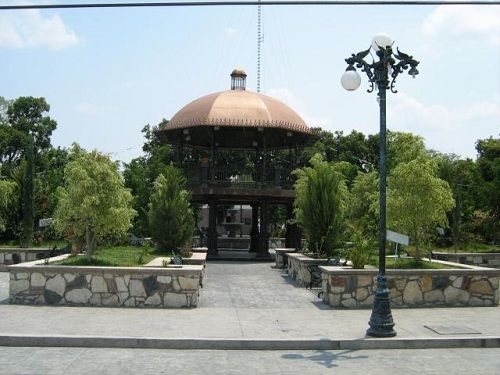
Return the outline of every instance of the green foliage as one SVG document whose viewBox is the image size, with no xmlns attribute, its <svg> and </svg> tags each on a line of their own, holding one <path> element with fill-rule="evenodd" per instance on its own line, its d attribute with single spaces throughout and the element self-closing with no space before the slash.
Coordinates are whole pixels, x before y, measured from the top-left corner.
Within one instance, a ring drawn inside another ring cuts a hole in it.
<svg viewBox="0 0 500 375">
<path fill-rule="evenodd" d="M 446 269 L 453 268 L 446 265 L 440 263 L 421 260 L 410 258 L 395 258 L 386 258 L 386 269 Z M 379 263 L 378 255 L 377 257 L 372 257 L 369 264 L 373 266 L 378 267 Z"/>
<path fill-rule="evenodd" d="M 38 215 L 42 215 L 37 204 L 42 201 L 39 183 L 43 179 L 38 176 L 44 173 L 46 156 L 52 149 L 49 138 L 56 127 L 56 122 L 47 115 L 50 108 L 44 98 L 20 97 L 15 100 L 11 101 L 0 98 L 0 174 L 16 182 L 17 186 L 11 197 L 6 219 L 7 226 L 4 238 L 12 239 L 20 236 L 22 245 L 27 246 L 32 245 L 34 226 Z M 61 181 L 50 189 L 52 194 Z M 44 217 L 50 217 L 52 211 L 44 213 Z"/>
<path fill-rule="evenodd" d="M 349 258 L 352 264 L 353 268 L 358 269 L 363 269 L 365 265 L 369 263 L 370 260 L 375 247 L 373 240 L 371 238 L 367 237 L 358 229 L 354 229 L 352 234 L 351 239 L 354 245 L 349 252 Z"/>
<path fill-rule="evenodd" d="M 311 167 L 305 167 L 296 171 L 297 181 L 295 185 L 296 197 L 294 204 L 296 221 L 303 229 L 311 250 L 317 253 L 319 257 L 324 257 L 332 254 L 334 250 L 338 246 L 343 229 L 346 206 L 347 191 L 343 175 L 335 170 L 334 165 L 323 160 L 321 154 L 317 154 L 310 159 Z"/>
<path fill-rule="evenodd" d="M 154 134 L 155 129 L 147 124 L 142 130 L 145 140 L 143 147 L 144 155 L 134 159 L 129 163 L 125 165 L 124 172 L 125 186 L 129 188 L 134 196 L 133 207 L 138 213 L 133 222 L 133 233 L 139 236 L 145 236 L 150 235 L 147 212 L 147 208 L 152 192 L 153 183 L 168 164 L 174 160 L 174 154 L 171 146 L 161 143 Z"/>
<path fill-rule="evenodd" d="M 480 140 L 476 143 L 476 148 L 478 152 L 478 158 L 477 163 L 480 176 L 480 185 L 478 189 L 480 200 L 479 204 L 487 215 L 484 225 L 488 228 L 485 232 L 487 239 L 495 243 L 499 243 L 500 239 L 500 138 L 491 138 Z"/>
<path fill-rule="evenodd" d="M 150 199 L 148 217 L 152 236 L 159 250 L 169 252 L 180 249 L 191 241 L 195 224 L 192 210 L 190 206 L 190 195 L 188 191 L 184 189 L 185 182 L 185 178 L 180 170 L 173 166 L 167 166 L 162 174 L 158 176 L 154 183 L 153 192 Z"/>
<path fill-rule="evenodd" d="M 374 171 L 367 173 L 358 173 L 357 177 L 354 179 L 349 198 L 349 211 L 348 213 L 350 222 L 364 233 L 372 237 L 376 236 L 378 232 L 379 210 L 379 180 L 378 173 Z"/>
<path fill-rule="evenodd" d="M 420 248 L 431 232 L 435 231 L 436 226 L 447 227 L 448 223 L 446 213 L 453 208 L 455 204 L 451 190 L 447 182 L 437 178 L 437 164 L 427 156 L 421 156 L 408 162 L 403 162 L 394 167 L 388 180 L 388 191 L 387 198 L 389 227 L 408 234 L 415 247 L 415 252 L 414 256 L 417 260 L 421 258 Z"/>
<path fill-rule="evenodd" d="M 388 174 L 395 167 L 401 163 L 407 163 L 418 158 L 425 158 L 429 156 L 425 148 L 423 137 L 405 132 L 393 132 L 389 131 L 387 134 L 387 160 Z"/>
<path fill-rule="evenodd" d="M 452 210 L 448 212 L 448 220 L 450 224 L 450 234 L 451 242 L 455 247 L 461 242 L 466 242 L 470 239 L 471 225 L 477 205 L 475 201 L 476 191 L 476 183 L 478 178 L 477 167 L 475 163 L 470 159 L 464 160 L 460 159 L 455 155 L 438 154 L 434 156 L 438 166 L 438 176 L 447 182 L 452 190 L 454 199 L 456 204 Z"/>
<path fill-rule="evenodd" d="M 78 242 L 85 242 L 88 259 L 90 258 L 99 240 L 107 236 L 121 236 L 127 232 L 135 212 L 131 207 L 132 197 L 129 190 L 124 187 L 123 182 L 117 168 L 117 164 L 111 161 L 109 157 L 96 151 L 87 152 L 74 144 L 71 153 L 71 160 L 66 166 L 64 173 L 65 186 L 58 189 L 59 199 L 54 218 L 54 226 L 58 232 L 65 235 Z"/>
<path fill-rule="evenodd" d="M 100 246 L 95 252 L 91 259 L 81 256 L 75 256 L 69 257 L 57 264 L 76 266 L 99 266 L 122 267 L 136 267 L 150 262 L 158 256 L 155 252 L 153 247 L 146 245 L 141 247 L 133 246 Z"/>
<path fill-rule="evenodd" d="M 15 189 L 15 185 L 13 181 L 8 181 L 0 180 L 0 233 L 5 229 L 5 210 L 7 209 L 9 201 Z"/>
<path fill-rule="evenodd" d="M 24 164 L 24 175 L 22 189 L 22 207 L 23 215 L 22 224 L 21 247 L 29 247 L 33 243 L 34 225 L 34 145 L 32 140 L 30 139 L 26 148 L 26 161 Z"/>
</svg>

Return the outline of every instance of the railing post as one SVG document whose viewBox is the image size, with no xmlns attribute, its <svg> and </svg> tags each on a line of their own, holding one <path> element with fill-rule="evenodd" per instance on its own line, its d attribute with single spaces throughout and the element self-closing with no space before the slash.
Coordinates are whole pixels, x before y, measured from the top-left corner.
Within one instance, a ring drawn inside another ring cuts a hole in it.
<svg viewBox="0 0 500 375">
<path fill-rule="evenodd" d="M 281 181 L 282 169 L 281 165 L 277 165 L 275 168 L 275 186 L 280 187 L 281 187 Z"/>
</svg>

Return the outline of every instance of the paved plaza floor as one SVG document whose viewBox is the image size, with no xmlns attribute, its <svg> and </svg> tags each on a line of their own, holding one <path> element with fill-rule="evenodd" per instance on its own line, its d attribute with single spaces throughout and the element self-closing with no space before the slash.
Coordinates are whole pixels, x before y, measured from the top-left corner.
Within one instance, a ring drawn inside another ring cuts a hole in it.
<svg viewBox="0 0 500 375">
<path fill-rule="evenodd" d="M 353 374 L 362 375 L 399 375 L 445 374 L 462 375 L 494 375 L 500 372 L 500 349 L 452 349 L 402 350 L 288 351 L 223 351 L 204 350 L 190 351 L 168 350 L 66 348 L 6 348 L 0 348 L 1 375 L 110 375 L 114 374 L 129 375 L 188 374 L 192 375 L 219 374 L 252 375 L 256 374 L 279 375 Z"/>
<path fill-rule="evenodd" d="M 283 271 L 274 269 L 270 263 L 232 262 L 208 262 L 198 308 L 184 309 L 121 308 L 9 305 L 8 300 L 8 273 L 0 273 L 0 337 L 16 336 L 65 337 L 84 336 L 93 339 L 116 337 L 126 340 L 145 338 L 212 340 L 237 339 L 260 340 L 352 340 L 356 341 L 375 340 L 364 337 L 371 310 L 336 310 L 325 305 L 316 295 L 294 283 Z M 63 347 L 5 347 L 0 347 L 0 374 L 172 374 L 332 374 L 500 374 L 500 348 L 392 349 L 352 350 L 188 350 Z M 452 337 L 438 334 L 426 328 L 426 325 L 465 328 L 474 333 L 468 337 L 500 337 L 500 307 L 484 308 L 454 308 L 392 309 L 398 335 L 395 339 L 422 340 Z"/>
<path fill-rule="evenodd" d="M 272 339 L 364 339 L 371 310 L 343 310 L 333 309 L 322 303 L 313 293 L 296 285 L 283 271 L 271 268 L 271 263 L 227 262 L 213 262 L 207 264 L 204 286 L 201 292 L 199 307 L 190 309 L 154 309 L 52 306 L 29 306 L 8 304 L 8 273 L 0 273 L 0 298 L 4 300 L 0 305 L 0 334 L 116 336 L 186 338 L 226 338 L 230 339 L 247 338 Z M 399 338 L 444 337 L 424 327 L 430 325 L 464 327 L 476 332 L 475 337 L 500 336 L 500 307 L 488 307 L 484 308 L 448 308 L 392 309 Z"/>
</svg>

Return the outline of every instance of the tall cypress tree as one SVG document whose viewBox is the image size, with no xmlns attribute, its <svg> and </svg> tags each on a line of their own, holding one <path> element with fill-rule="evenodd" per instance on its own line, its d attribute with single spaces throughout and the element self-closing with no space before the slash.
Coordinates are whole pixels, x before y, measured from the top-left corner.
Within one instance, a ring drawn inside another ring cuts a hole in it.
<svg viewBox="0 0 500 375">
<path fill-rule="evenodd" d="M 21 247 L 28 247 L 32 245 L 34 232 L 34 145 L 33 138 L 29 137 L 26 148 L 26 158 L 22 192 L 22 210 L 23 214 L 22 223 Z"/>
</svg>

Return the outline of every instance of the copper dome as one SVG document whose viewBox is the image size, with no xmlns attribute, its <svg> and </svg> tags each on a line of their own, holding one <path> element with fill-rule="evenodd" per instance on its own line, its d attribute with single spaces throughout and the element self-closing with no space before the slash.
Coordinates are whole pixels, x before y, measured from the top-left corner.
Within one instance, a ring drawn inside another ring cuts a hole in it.
<svg viewBox="0 0 500 375">
<path fill-rule="evenodd" d="M 212 137 L 211 132 L 216 131 L 218 135 L 214 141 L 219 148 L 233 148 L 248 149 L 254 148 L 255 143 L 265 143 L 268 148 L 283 148 L 306 143 L 311 137 L 313 133 L 300 116 L 288 106 L 278 100 L 266 95 L 246 90 L 245 81 L 246 75 L 243 70 L 237 69 L 232 72 L 232 90 L 214 93 L 196 99 L 182 108 L 162 127 L 157 132 L 161 139 L 169 143 L 180 143 L 209 148 Z M 262 135 L 254 134 L 258 132 Z"/>
<path fill-rule="evenodd" d="M 245 90 L 230 90 L 222 92 L 215 93 L 199 98 L 188 104 L 175 114 L 164 129 L 175 129 L 199 126 L 241 127 L 270 128 L 278 128 L 301 133 L 310 134 L 311 130 L 297 113 L 283 103 L 269 96 Z"/>
</svg>

